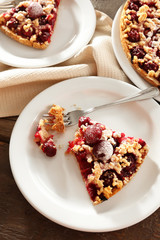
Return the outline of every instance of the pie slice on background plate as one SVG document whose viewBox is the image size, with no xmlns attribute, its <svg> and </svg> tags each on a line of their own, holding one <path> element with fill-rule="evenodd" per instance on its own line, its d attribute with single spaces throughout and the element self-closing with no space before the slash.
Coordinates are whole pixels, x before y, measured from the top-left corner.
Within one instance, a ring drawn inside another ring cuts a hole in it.
<svg viewBox="0 0 160 240">
<path fill-rule="evenodd" d="M 30 1 L 25 1 L 21 2 L 15 7 L 0 15 L 0 30 L 4 32 L 8 36 L 20 43 L 25 45 L 39 49 L 44 49 L 49 46 L 51 41 L 51 37 L 53 34 L 57 18 L 58 8 L 60 0 L 32 0 Z"/>
<path fill-rule="evenodd" d="M 92 120 L 88 117 L 81 117 L 79 120 L 78 129 L 75 134 L 75 138 L 73 141 L 69 142 L 69 146 L 67 152 L 68 153 L 72 152 L 76 157 L 80 170 L 88 192 L 92 201 L 95 205 L 100 203 L 108 199 L 122 189 L 131 179 L 136 173 L 143 162 L 148 152 L 148 146 L 145 141 L 140 138 L 129 137 L 125 136 L 125 134 L 111 129 L 102 124 Z"/>
</svg>

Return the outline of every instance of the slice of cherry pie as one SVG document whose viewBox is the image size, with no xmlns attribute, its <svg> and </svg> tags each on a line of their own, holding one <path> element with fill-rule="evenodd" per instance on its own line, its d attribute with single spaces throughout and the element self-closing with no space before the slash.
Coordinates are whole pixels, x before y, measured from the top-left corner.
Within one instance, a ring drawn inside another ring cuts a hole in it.
<svg viewBox="0 0 160 240">
<path fill-rule="evenodd" d="M 120 20 L 120 33 L 121 41 L 124 51 L 135 70 L 148 82 L 155 86 L 160 86 L 160 0 L 127 0 L 124 6 Z"/>
<path fill-rule="evenodd" d="M 4 32 L 8 36 L 21 43 L 28 46 L 40 49 L 44 49 L 48 46 L 51 41 L 51 37 L 54 31 L 56 21 L 57 17 L 58 7 L 61 0 L 32 0 L 26 1 L 21 2 L 15 7 L 0 15 L 0 30 Z"/>
<path fill-rule="evenodd" d="M 130 137 L 126 137 L 125 134 L 117 131 L 114 131 L 100 123 L 95 122 L 88 117 L 81 117 L 79 120 L 79 127 L 75 134 L 75 139 L 69 143 L 67 153 L 71 152 L 75 155 L 79 165 L 80 170 L 88 192 L 93 203 L 94 204 L 98 204 L 108 199 L 120 190 L 127 184 L 136 173 L 141 165 L 148 152 L 148 147 L 144 140 L 138 138 Z"/>
</svg>

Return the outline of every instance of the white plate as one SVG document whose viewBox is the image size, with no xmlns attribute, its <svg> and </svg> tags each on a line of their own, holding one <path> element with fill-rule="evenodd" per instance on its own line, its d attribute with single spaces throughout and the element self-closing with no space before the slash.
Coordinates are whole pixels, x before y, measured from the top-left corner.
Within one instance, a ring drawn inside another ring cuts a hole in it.
<svg viewBox="0 0 160 240">
<path fill-rule="evenodd" d="M 145 89 L 146 87 L 151 86 L 148 82 L 143 79 L 134 69 L 128 60 L 124 52 L 121 44 L 120 35 L 120 18 L 123 6 L 121 6 L 117 12 L 114 19 L 112 27 L 112 43 L 114 52 L 117 59 L 121 67 L 126 74 L 129 78 L 135 85 L 141 89 Z M 160 101 L 160 93 L 155 99 L 159 101 Z"/>
<path fill-rule="evenodd" d="M 142 102 L 124 104 L 108 109 L 102 109 L 91 114 L 90 117 L 99 122 L 101 122 L 116 130 L 124 131 L 128 135 L 138 137 L 142 137 L 150 146 L 150 151 L 148 156 L 134 179 L 118 193 L 107 201 L 97 206 L 93 206 L 86 190 L 74 156 L 64 154 L 68 145 L 68 141 L 73 139 L 76 126 L 67 128 L 65 134 L 58 135 L 56 143 L 59 147 L 56 156 L 52 158 L 46 157 L 33 141 L 34 135 L 38 121 L 42 115 L 53 103 L 58 104 L 69 110 L 81 107 L 86 108 L 102 104 L 139 91 L 137 88 L 123 82 L 117 80 L 99 77 L 83 77 L 65 81 L 52 86 L 41 93 L 30 102 L 23 111 L 17 121 L 12 134 L 10 145 L 10 161 L 12 172 L 19 189 L 32 206 L 49 219 L 67 227 L 78 230 L 94 232 L 110 231 L 124 228 L 132 225 L 142 220 L 154 212 L 160 205 L 160 192 L 158 191 L 160 184 L 160 175 L 159 171 L 160 165 L 160 156 L 159 145 L 160 133 L 159 129 L 160 109 L 159 105 L 153 100 L 146 100 Z"/>
<path fill-rule="evenodd" d="M 95 12 L 93 6 L 89 0 L 62 0 L 59 6 L 59 10 L 56 24 L 53 36 L 52 36 L 50 45 L 47 49 L 43 50 L 34 49 L 23 45 L 11 39 L 2 33 L 0 31 L 0 61 L 6 64 L 16 67 L 24 67 L 28 68 L 43 67 L 54 65 L 64 61 L 70 58 L 80 50 L 84 46 L 89 42 L 94 32 L 96 23 L 96 19 Z"/>
</svg>

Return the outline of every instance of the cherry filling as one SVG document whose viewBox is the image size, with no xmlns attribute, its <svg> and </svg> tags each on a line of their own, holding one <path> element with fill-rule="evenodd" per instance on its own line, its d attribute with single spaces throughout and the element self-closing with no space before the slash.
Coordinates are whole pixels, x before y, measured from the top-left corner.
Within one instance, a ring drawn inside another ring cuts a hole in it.
<svg viewBox="0 0 160 240">
<path fill-rule="evenodd" d="M 35 135 L 35 141 L 38 146 L 40 146 L 42 141 L 42 139 L 39 133 L 39 131 L 37 131 Z"/>
<path fill-rule="evenodd" d="M 148 2 L 144 3 L 150 7 L 155 7 L 156 9 L 155 2 L 154 1 L 150 1 L 147 3 Z"/>
<path fill-rule="evenodd" d="M 132 10 L 138 11 L 139 7 L 138 5 L 132 2 L 130 2 L 129 5 L 129 9 Z"/>
<path fill-rule="evenodd" d="M 128 40 L 131 42 L 136 42 L 140 41 L 140 35 L 137 29 L 132 28 L 130 32 L 128 32 Z"/>
<path fill-rule="evenodd" d="M 131 56 L 131 60 L 133 60 L 134 56 L 137 56 L 137 58 L 142 59 L 143 59 L 146 53 L 143 48 L 144 47 L 137 46 L 135 47 L 130 50 Z"/>
<path fill-rule="evenodd" d="M 100 180 L 103 180 L 103 183 L 104 187 L 112 186 L 114 176 L 115 172 L 114 170 L 108 170 L 104 172 L 103 171 L 102 177 L 101 175 Z"/>
<path fill-rule="evenodd" d="M 44 25 L 46 26 L 41 26 L 41 29 L 38 36 L 37 37 L 37 41 L 41 43 L 44 43 L 46 41 L 50 41 L 51 33 L 51 31 L 49 25 Z"/>
<path fill-rule="evenodd" d="M 92 201 L 95 201 L 95 199 L 97 195 L 97 191 L 99 188 L 95 185 L 97 184 L 95 184 L 91 182 L 91 184 L 90 182 L 87 186 L 87 190 L 89 194 Z"/>
<path fill-rule="evenodd" d="M 92 173 L 92 169 L 91 168 L 88 168 L 81 170 L 81 174 L 86 181 L 88 179 L 88 175 Z"/>
<path fill-rule="evenodd" d="M 139 67 L 141 68 L 148 73 L 148 72 L 152 70 L 156 72 L 156 70 L 157 72 L 159 68 L 158 64 L 157 64 L 154 62 L 145 62 L 142 64 L 139 63 Z"/>
<path fill-rule="evenodd" d="M 138 22 L 138 18 L 137 13 L 133 12 L 130 13 L 131 19 L 131 21 L 135 21 Z"/>
<path fill-rule="evenodd" d="M 39 19 L 39 25 L 43 25 L 47 24 L 47 20 L 46 15 L 42 15 Z"/>
<path fill-rule="evenodd" d="M 49 139 L 49 140 L 45 142 L 42 146 L 42 149 L 45 154 L 50 157 L 52 157 L 56 155 L 57 150 L 55 145 L 53 141 L 53 139 Z"/>
<path fill-rule="evenodd" d="M 140 139 L 139 139 L 138 143 L 142 146 L 140 147 L 143 147 L 147 144 L 146 143 L 144 140 Z"/>
<path fill-rule="evenodd" d="M 60 0 L 55 0 L 55 2 L 54 6 L 57 7 L 59 6 Z"/>
<path fill-rule="evenodd" d="M 15 12 L 24 11 L 26 11 L 26 7 L 22 5 L 23 6 L 17 7 L 15 8 Z"/>
<path fill-rule="evenodd" d="M 154 18 L 154 15 L 151 9 L 149 10 L 148 10 L 147 14 L 147 18 Z"/>
<path fill-rule="evenodd" d="M 69 141 L 69 146 L 67 150 L 67 152 L 70 152 L 72 148 L 76 145 L 82 145 L 84 143 L 84 139 L 80 137 L 78 138 L 77 138 L 73 141 Z"/>
<path fill-rule="evenodd" d="M 51 18 L 49 15 L 47 19 L 48 23 L 52 26 L 52 30 L 55 23 L 57 15 L 57 13 L 53 12 L 52 14 L 53 16 Z"/>
<path fill-rule="evenodd" d="M 116 137 L 116 139 L 113 135 L 112 137 L 114 138 L 114 140 L 118 142 L 118 146 L 125 138 L 125 134 L 123 133 L 121 133 L 120 137 Z M 113 133 L 114 135 L 114 132 Z"/>
<path fill-rule="evenodd" d="M 18 20 L 14 19 L 16 18 L 11 18 L 7 23 L 7 27 L 10 29 L 16 29 L 17 28 L 19 23 Z"/>
<path fill-rule="evenodd" d="M 47 17 L 46 15 L 42 15 L 39 19 L 39 25 L 44 25 L 49 24 L 53 27 L 54 26 L 57 14 L 55 13 L 54 12 L 52 17 L 52 15 L 50 15 Z"/>
<path fill-rule="evenodd" d="M 35 32 L 35 28 L 34 30 L 33 26 L 31 27 L 27 30 L 24 29 L 25 26 L 24 25 L 21 29 L 21 34 L 23 37 L 27 37 L 30 38 Z"/>
<path fill-rule="evenodd" d="M 148 32 L 152 31 L 151 30 L 150 28 L 145 28 L 144 30 L 144 34 L 147 38 L 148 36 Z"/>
<path fill-rule="evenodd" d="M 131 0 L 129 4 L 129 9 L 132 10 L 138 11 L 140 6 L 142 5 L 139 0 Z"/>
<path fill-rule="evenodd" d="M 34 140 L 38 146 L 40 146 L 45 154 L 50 157 L 52 157 L 56 155 L 56 151 L 57 151 L 56 147 L 53 141 L 53 135 L 50 135 L 49 138 L 45 139 L 43 139 L 40 133 L 41 127 L 37 127 L 37 130 L 34 137 L 35 137 Z"/>
<path fill-rule="evenodd" d="M 86 155 L 87 157 L 87 152 L 85 151 L 81 151 L 83 152 L 78 152 L 76 155 L 77 160 L 79 165 L 79 167 L 81 171 L 81 173 L 84 179 L 87 180 L 88 175 L 92 173 L 93 163 L 94 162 L 89 163 L 87 160 Z"/>
<path fill-rule="evenodd" d="M 92 168 L 93 167 L 93 163 L 90 163 L 88 162 L 86 157 L 87 155 L 86 151 L 82 151 L 82 152 L 79 151 L 76 155 L 77 160 L 79 164 L 81 170 L 87 169 L 88 168 Z"/>
<path fill-rule="evenodd" d="M 153 41 L 158 41 L 160 32 L 160 28 L 158 28 L 158 29 L 153 31 L 152 40 Z"/>
<path fill-rule="evenodd" d="M 88 117 L 83 117 L 85 116 L 79 118 L 78 126 L 81 127 L 81 125 L 88 126 L 86 125 L 91 125 L 91 119 Z"/>
<path fill-rule="evenodd" d="M 123 157 L 127 157 L 127 161 L 130 162 L 130 165 L 126 167 L 123 168 L 121 172 L 121 176 L 123 180 L 125 177 L 130 177 L 135 171 L 136 173 L 136 156 L 132 153 L 128 153 Z"/>
</svg>

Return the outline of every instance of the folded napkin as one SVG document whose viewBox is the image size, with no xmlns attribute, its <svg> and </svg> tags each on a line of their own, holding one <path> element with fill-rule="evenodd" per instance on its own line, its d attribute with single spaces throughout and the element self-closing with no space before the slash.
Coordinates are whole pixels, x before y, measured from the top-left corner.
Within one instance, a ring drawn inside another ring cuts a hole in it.
<svg viewBox="0 0 160 240">
<path fill-rule="evenodd" d="M 44 68 L 34 69 L 30 69 L 14 68 L 1 63 L 0 64 L 0 117 L 15 116 L 20 114 L 23 109 L 31 99 L 43 90 L 52 85 L 58 82 L 68 79 L 83 76 L 100 76 L 112 78 L 129 82 L 129 80 L 121 69 L 114 55 L 111 40 L 111 35 L 112 21 L 110 17 L 100 11 L 96 11 L 96 17 L 97 19 L 95 32 L 91 40 L 88 45 L 84 47 L 74 56 L 70 59 L 58 65 Z"/>
</svg>

